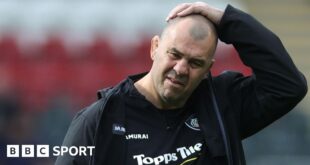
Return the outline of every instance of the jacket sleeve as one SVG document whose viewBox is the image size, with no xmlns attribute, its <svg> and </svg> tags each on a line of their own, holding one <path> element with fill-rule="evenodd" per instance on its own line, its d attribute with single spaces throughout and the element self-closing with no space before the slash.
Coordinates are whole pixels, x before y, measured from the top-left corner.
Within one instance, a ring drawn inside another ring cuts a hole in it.
<svg viewBox="0 0 310 165">
<path fill-rule="evenodd" d="M 99 113 L 100 107 L 100 103 L 98 100 L 97 102 L 86 108 L 77 113 L 75 117 L 73 118 L 63 142 L 62 146 L 72 147 L 73 146 L 78 147 L 80 146 L 85 147 L 90 146 L 94 146 L 94 138 L 95 134 L 97 117 L 101 115 L 97 114 Z M 88 155 L 74 156 L 70 156 L 67 152 L 63 155 L 58 156 L 55 165 L 84 165 L 89 164 L 90 158 L 90 149 L 88 149 L 86 153 Z M 94 150 L 92 150 L 93 154 Z"/>
<path fill-rule="evenodd" d="M 243 138 L 247 137 L 255 133 L 291 110 L 305 95 L 307 91 L 307 84 L 305 78 L 298 70 L 289 56 L 278 37 L 249 15 L 229 5 L 226 9 L 220 24 L 217 28 L 220 40 L 228 44 L 232 44 L 238 52 L 240 57 L 244 64 L 252 68 L 254 74 L 249 77 L 235 76 L 228 87 L 230 100 L 238 116 L 240 132 Z"/>
</svg>

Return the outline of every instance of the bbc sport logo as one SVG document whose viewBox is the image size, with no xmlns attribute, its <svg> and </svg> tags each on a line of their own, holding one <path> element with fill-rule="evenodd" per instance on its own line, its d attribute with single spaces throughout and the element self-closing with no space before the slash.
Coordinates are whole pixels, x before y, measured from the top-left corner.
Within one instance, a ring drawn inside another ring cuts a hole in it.
<svg viewBox="0 0 310 165">
<path fill-rule="evenodd" d="M 21 157 L 28 158 L 32 158 L 34 157 L 41 158 L 53 156 L 62 156 L 66 154 L 68 154 L 71 156 L 92 156 L 95 148 L 95 146 L 69 146 L 71 147 L 65 146 L 55 146 L 51 148 L 52 150 L 50 151 L 50 146 L 48 145 L 42 145 L 22 144 L 24 145 L 10 144 L 12 145 L 7 145 L 7 155 L 5 155 L 9 158 L 17 158 Z"/>
</svg>

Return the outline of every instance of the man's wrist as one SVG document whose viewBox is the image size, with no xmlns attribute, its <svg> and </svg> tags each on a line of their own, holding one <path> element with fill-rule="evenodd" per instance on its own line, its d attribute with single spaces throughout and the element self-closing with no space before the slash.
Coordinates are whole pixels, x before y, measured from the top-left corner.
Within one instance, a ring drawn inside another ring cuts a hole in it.
<svg viewBox="0 0 310 165">
<path fill-rule="evenodd" d="M 205 13 L 207 14 L 205 14 L 208 19 L 209 19 L 217 26 L 219 25 L 224 14 L 224 11 L 220 9 L 212 7 L 213 6 L 206 5 L 206 11 L 210 11 Z"/>
</svg>

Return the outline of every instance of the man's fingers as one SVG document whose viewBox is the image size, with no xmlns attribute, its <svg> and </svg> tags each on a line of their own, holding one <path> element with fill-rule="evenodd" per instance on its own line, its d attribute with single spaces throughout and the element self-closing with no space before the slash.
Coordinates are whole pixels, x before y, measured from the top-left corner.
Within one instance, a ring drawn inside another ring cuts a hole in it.
<svg viewBox="0 0 310 165">
<path fill-rule="evenodd" d="M 172 19 L 176 17 L 178 15 L 176 14 L 183 10 L 187 8 L 187 6 L 188 8 L 190 4 L 188 3 L 184 3 L 182 4 L 181 4 L 172 9 L 168 15 L 166 19 L 167 22 L 169 19 Z"/>
<path fill-rule="evenodd" d="M 196 12 L 194 7 L 192 6 L 189 7 L 183 10 L 178 13 L 177 12 L 177 16 L 185 16 L 190 14 L 199 13 L 197 12 Z"/>
<path fill-rule="evenodd" d="M 190 7 L 191 4 L 189 3 L 184 3 L 182 4 L 181 4 L 177 6 L 173 9 L 171 11 L 168 15 L 166 19 L 166 21 L 167 21 L 176 17 L 177 17 L 177 14 L 182 11 L 189 7 Z"/>
<path fill-rule="evenodd" d="M 166 21 L 170 21 L 169 20 L 174 18 L 180 16 L 180 17 L 185 16 L 192 14 L 201 14 L 201 15 L 206 17 L 207 18 L 215 24 L 219 24 L 224 12 L 223 11 L 212 6 L 210 6 L 206 3 L 202 2 L 197 2 L 193 3 L 184 3 L 179 5 L 172 9 L 167 18 L 166 17 Z"/>
</svg>

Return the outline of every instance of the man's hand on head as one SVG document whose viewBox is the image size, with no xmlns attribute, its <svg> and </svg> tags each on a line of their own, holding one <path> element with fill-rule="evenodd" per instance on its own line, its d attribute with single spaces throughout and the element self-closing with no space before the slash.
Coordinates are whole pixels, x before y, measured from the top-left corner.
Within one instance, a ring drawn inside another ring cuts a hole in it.
<svg viewBox="0 0 310 165">
<path fill-rule="evenodd" d="M 172 9 L 166 19 L 166 21 L 170 21 L 169 20 L 174 18 L 180 16 L 180 17 L 185 16 L 192 14 L 199 14 L 206 17 L 216 25 L 218 25 L 219 24 L 224 13 L 224 11 L 209 5 L 207 3 L 201 2 L 195 2 L 193 3 L 183 3 L 178 5 Z"/>
</svg>

